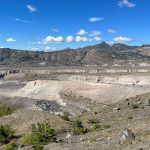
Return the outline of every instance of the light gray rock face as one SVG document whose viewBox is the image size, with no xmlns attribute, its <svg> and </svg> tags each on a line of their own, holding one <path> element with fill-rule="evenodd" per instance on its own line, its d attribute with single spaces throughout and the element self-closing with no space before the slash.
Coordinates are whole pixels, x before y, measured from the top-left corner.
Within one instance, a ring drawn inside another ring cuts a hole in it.
<svg viewBox="0 0 150 150">
<path fill-rule="evenodd" d="M 135 134 L 131 131 L 133 130 L 127 128 L 125 129 L 124 130 L 120 140 L 120 144 L 131 143 L 132 143 L 133 140 L 134 142 L 135 138 Z"/>
<path fill-rule="evenodd" d="M 150 99 L 148 99 L 146 103 L 147 106 L 150 106 Z"/>
<path fill-rule="evenodd" d="M 42 100 L 41 101 L 37 101 L 36 104 L 36 106 L 40 107 L 43 111 L 45 111 L 52 112 L 50 111 L 55 112 L 60 111 L 58 110 L 62 107 L 54 101 L 50 101 Z"/>
</svg>

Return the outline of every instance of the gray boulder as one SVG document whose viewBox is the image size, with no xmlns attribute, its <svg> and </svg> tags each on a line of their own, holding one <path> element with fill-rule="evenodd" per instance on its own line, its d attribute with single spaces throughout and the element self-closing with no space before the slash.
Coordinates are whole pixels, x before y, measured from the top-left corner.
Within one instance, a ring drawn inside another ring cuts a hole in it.
<svg viewBox="0 0 150 150">
<path fill-rule="evenodd" d="M 149 99 L 146 101 L 146 105 L 149 106 L 150 106 L 150 99 Z"/>
<path fill-rule="evenodd" d="M 131 131 L 133 130 L 127 128 L 125 129 L 124 130 L 121 137 L 120 142 L 120 144 L 131 144 L 135 139 L 135 134 Z"/>
</svg>

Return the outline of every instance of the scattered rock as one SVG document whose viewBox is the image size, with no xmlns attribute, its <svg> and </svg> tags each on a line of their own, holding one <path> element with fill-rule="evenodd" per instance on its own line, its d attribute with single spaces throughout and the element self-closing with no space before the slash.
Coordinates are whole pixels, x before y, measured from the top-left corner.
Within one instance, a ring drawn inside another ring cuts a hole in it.
<svg viewBox="0 0 150 150">
<path fill-rule="evenodd" d="M 36 105 L 42 109 L 44 111 L 52 112 L 56 112 L 60 110 L 61 106 L 54 101 L 50 101 L 42 100 L 41 101 L 37 101 L 37 104 Z"/>
<path fill-rule="evenodd" d="M 109 142 L 111 139 L 111 137 L 108 137 Z"/>
<path fill-rule="evenodd" d="M 82 137 L 80 138 L 80 142 L 82 142 L 86 139 L 83 137 Z"/>
<path fill-rule="evenodd" d="M 142 103 L 140 100 L 136 103 L 139 105 L 143 104 Z"/>
<path fill-rule="evenodd" d="M 68 131 L 66 138 L 67 139 L 71 138 L 71 135 Z"/>
<path fill-rule="evenodd" d="M 142 106 L 141 109 L 144 109 L 144 106 Z"/>
<path fill-rule="evenodd" d="M 117 111 L 120 110 L 120 107 L 115 107 L 117 108 L 113 108 L 113 111 Z"/>
<path fill-rule="evenodd" d="M 120 140 L 120 144 L 131 144 L 133 140 L 134 142 L 135 138 L 135 134 L 131 131 L 133 130 L 127 128 L 125 129 L 124 130 L 122 136 Z"/>
<path fill-rule="evenodd" d="M 85 138 L 83 137 L 80 138 L 80 143 L 83 144 L 85 143 Z"/>
<path fill-rule="evenodd" d="M 96 141 L 99 142 L 103 139 L 100 138 L 97 138 Z"/>
</svg>

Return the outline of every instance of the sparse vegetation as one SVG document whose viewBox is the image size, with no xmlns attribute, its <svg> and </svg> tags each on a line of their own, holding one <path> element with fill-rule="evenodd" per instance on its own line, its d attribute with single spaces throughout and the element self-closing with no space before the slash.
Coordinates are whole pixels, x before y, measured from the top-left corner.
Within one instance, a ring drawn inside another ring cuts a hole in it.
<svg viewBox="0 0 150 150">
<path fill-rule="evenodd" d="M 92 137 L 88 140 L 91 142 L 96 142 L 96 137 Z"/>
<path fill-rule="evenodd" d="M 84 134 L 88 132 L 88 129 L 87 128 L 83 126 L 83 122 L 79 119 L 78 119 L 74 121 L 73 126 L 73 133 L 76 135 Z"/>
<path fill-rule="evenodd" d="M 15 131 L 13 129 L 8 126 L 3 126 L 2 124 L 0 127 L 0 143 L 2 144 L 6 144 L 10 142 L 15 136 L 14 137 Z"/>
<path fill-rule="evenodd" d="M 128 119 L 131 120 L 134 118 L 132 116 L 128 116 Z"/>
<path fill-rule="evenodd" d="M 100 121 L 98 119 L 92 118 L 91 120 L 90 118 L 88 122 L 91 126 L 91 131 L 95 131 L 101 129 Z"/>
<path fill-rule="evenodd" d="M 63 112 L 63 116 L 62 114 L 61 118 L 67 121 L 69 121 L 70 120 L 69 115 L 69 113 L 67 112 Z"/>
<path fill-rule="evenodd" d="M 91 124 L 99 124 L 101 122 L 97 119 L 93 118 L 91 119 L 89 119 L 88 123 Z"/>
<path fill-rule="evenodd" d="M 32 145 L 32 136 L 30 135 L 24 135 L 22 140 L 21 143 L 21 144 L 26 145 Z"/>
<path fill-rule="evenodd" d="M 139 108 L 138 104 L 132 104 L 132 109 L 135 109 Z"/>
<path fill-rule="evenodd" d="M 112 128 L 111 127 L 111 125 L 109 124 L 105 124 L 101 127 L 104 129 Z"/>
<path fill-rule="evenodd" d="M 11 142 L 7 144 L 4 146 L 4 150 L 16 150 L 18 146 L 16 142 L 15 141 L 11 141 Z"/>
<path fill-rule="evenodd" d="M 46 145 L 50 143 L 55 142 L 57 141 L 55 131 L 52 127 L 51 129 L 51 125 L 49 123 L 45 122 L 44 123 L 32 124 L 31 129 L 31 134 L 29 135 L 25 135 L 23 141 L 24 144 L 29 145 L 33 145 L 34 149 L 37 150 L 42 150 L 44 145 Z"/>
<path fill-rule="evenodd" d="M 101 129 L 103 127 L 99 124 L 95 124 L 97 123 L 93 124 L 91 130 L 94 131 Z"/>
<path fill-rule="evenodd" d="M 9 107 L 4 104 L 1 104 L 0 102 L 0 117 L 1 117 L 12 114 L 15 110 L 16 112 L 16 108 L 14 107 Z"/>
</svg>

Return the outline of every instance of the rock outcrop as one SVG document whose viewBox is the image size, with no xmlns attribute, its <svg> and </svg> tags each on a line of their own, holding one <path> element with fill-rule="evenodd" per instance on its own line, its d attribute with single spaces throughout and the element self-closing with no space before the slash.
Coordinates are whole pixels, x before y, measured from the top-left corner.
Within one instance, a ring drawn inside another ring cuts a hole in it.
<svg viewBox="0 0 150 150">
<path fill-rule="evenodd" d="M 125 129 L 124 130 L 122 136 L 120 140 L 120 144 L 131 144 L 135 139 L 135 134 L 131 131 L 133 130 L 127 128 Z"/>
</svg>

